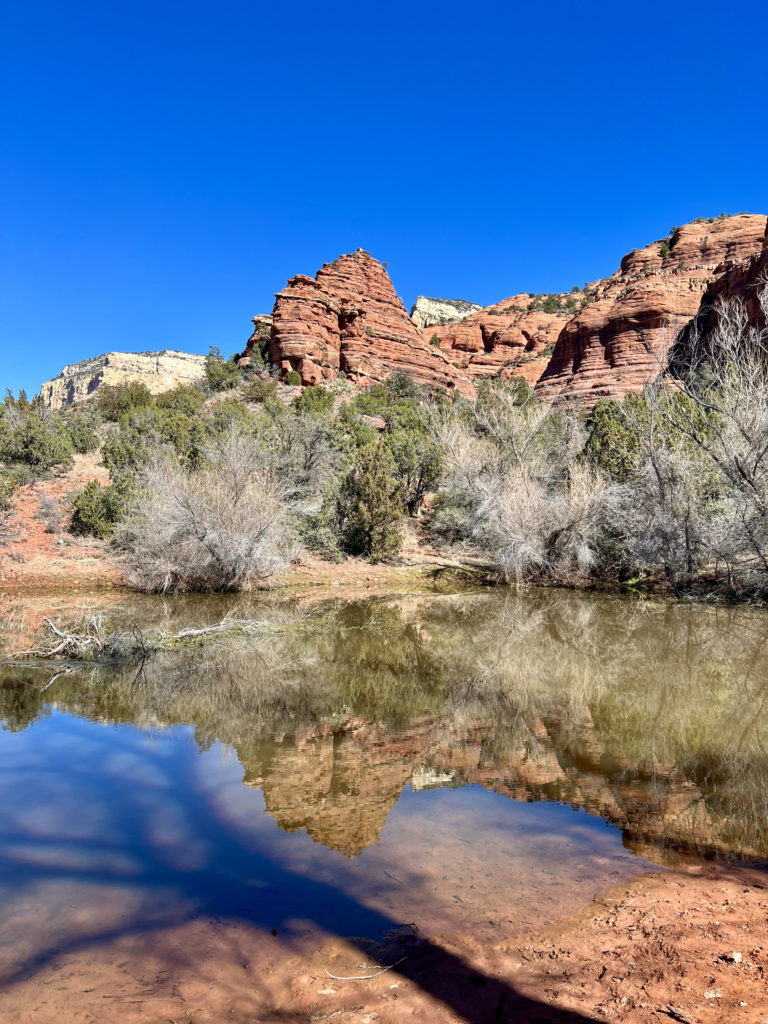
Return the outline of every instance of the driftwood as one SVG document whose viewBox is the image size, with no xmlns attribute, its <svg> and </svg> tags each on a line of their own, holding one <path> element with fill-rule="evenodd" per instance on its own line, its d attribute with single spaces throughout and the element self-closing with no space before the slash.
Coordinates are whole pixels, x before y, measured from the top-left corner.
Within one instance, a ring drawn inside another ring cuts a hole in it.
<svg viewBox="0 0 768 1024">
<path fill-rule="evenodd" d="M 265 636 L 304 633 L 336 632 L 369 628 L 373 622 L 354 627 L 335 627 L 319 622 L 302 622 L 285 625 L 258 620 L 226 618 L 208 626 L 186 628 L 174 633 L 161 631 L 155 635 L 145 635 L 135 623 L 128 631 L 111 631 L 107 629 L 102 612 L 65 627 L 58 627 L 46 616 L 43 620 L 45 631 L 39 645 L 14 655 L 14 660 L 41 659 L 45 660 L 58 659 L 84 663 L 143 660 L 157 653 L 204 645 L 209 642 L 225 639 L 258 639 Z M 48 685 L 55 681 L 55 676 Z"/>
</svg>

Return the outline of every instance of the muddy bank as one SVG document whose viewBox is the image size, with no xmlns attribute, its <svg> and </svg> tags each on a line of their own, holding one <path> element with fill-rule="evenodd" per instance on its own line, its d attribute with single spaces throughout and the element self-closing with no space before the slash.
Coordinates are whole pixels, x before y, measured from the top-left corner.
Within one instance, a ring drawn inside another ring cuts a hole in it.
<svg viewBox="0 0 768 1024">
<path fill-rule="evenodd" d="M 42 1024 L 101 1020 L 107 1013 L 125 1021 L 160 1022 L 188 1020 L 203 1024 L 338 1020 L 361 1024 L 396 1024 L 415 1019 L 426 1024 L 547 1021 L 574 1024 L 610 1020 L 639 1024 L 670 1022 L 755 1024 L 768 1018 L 765 972 L 768 968 L 768 881 L 763 870 L 716 866 L 642 878 L 597 898 L 584 913 L 541 934 L 530 933 L 484 943 L 460 933 L 424 934 L 415 922 L 374 942 L 300 935 L 290 940 L 237 923 L 201 919 L 147 936 L 124 935 L 85 949 L 61 949 L 26 976 L 11 978 L 0 995 L 0 1014 L 7 1021 L 34 1019 Z"/>
</svg>

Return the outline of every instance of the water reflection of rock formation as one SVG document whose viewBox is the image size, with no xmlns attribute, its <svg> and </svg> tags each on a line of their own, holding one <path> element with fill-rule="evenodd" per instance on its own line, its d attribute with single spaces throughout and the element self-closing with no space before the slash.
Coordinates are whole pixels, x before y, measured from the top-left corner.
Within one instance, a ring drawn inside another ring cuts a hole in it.
<svg viewBox="0 0 768 1024">
<path fill-rule="evenodd" d="M 134 672 L 105 669 L 61 679 L 44 694 L 38 678 L 19 674 L 0 690 L 5 727 L 22 729 L 48 708 L 54 696 L 60 707 L 106 721 L 192 723 L 201 748 L 218 741 L 236 748 L 248 784 L 263 787 L 268 812 L 287 830 L 305 829 L 318 841 L 353 855 L 375 842 L 403 788 L 475 783 L 520 800 L 558 800 L 600 816 L 624 830 L 625 843 L 659 858 L 667 847 L 768 857 L 767 720 L 764 709 L 768 695 L 768 616 L 760 610 L 624 600 L 558 592 L 528 592 L 325 603 L 311 608 L 247 606 L 248 596 L 225 610 L 236 616 L 266 618 L 290 628 L 253 649 L 205 649 L 155 660 L 138 683 Z M 181 602 L 126 607 L 126 622 L 143 615 L 174 615 L 181 622 L 221 618 L 221 603 Z M 314 623 L 316 631 L 290 629 L 294 622 Z"/>
<path fill-rule="evenodd" d="M 285 831 L 305 830 L 316 841 L 354 857 L 378 839 L 390 812 L 408 783 L 417 790 L 439 786 L 479 785 L 519 801 L 556 801 L 601 817 L 623 830 L 625 844 L 636 852 L 663 861 L 672 850 L 713 854 L 729 852 L 723 821 L 708 809 L 703 792 L 676 764 L 634 763 L 606 755 L 597 742 L 585 708 L 584 741 L 579 758 L 571 756 L 559 743 L 560 721 L 555 713 L 547 721 L 533 720 L 514 751 L 499 761 L 490 751 L 497 735 L 493 721 L 423 719 L 405 731 L 392 732 L 354 720 L 333 732 L 322 729 L 238 750 L 245 767 L 245 783 L 263 789 L 267 810 Z M 748 847 L 740 850 L 741 855 L 764 855 L 768 850 Z"/>
</svg>

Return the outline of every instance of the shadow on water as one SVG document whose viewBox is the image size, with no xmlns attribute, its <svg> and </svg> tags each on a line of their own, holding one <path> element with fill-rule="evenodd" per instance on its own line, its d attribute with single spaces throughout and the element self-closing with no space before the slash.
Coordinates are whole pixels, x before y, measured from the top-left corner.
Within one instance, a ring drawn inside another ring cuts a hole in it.
<svg viewBox="0 0 768 1024">
<path fill-rule="evenodd" d="M 343 938 L 349 925 L 363 939 L 347 939 L 369 958 L 378 947 L 380 956 L 408 957 L 391 972 L 408 979 L 470 1024 L 510 1021 L 582 1024 L 592 1019 L 542 1004 L 525 996 L 503 980 L 481 972 L 460 957 L 417 935 L 402 935 L 402 924 L 339 888 L 288 869 L 259 848 L 244 849 L 243 836 L 204 786 L 190 784 L 184 759 L 167 763 L 162 780 L 157 776 L 161 760 L 149 750 L 144 772 L 136 760 L 138 746 L 130 745 L 131 776 L 124 779 L 119 835 L 91 835 L 102 823 L 94 820 L 72 828 L 81 839 L 65 841 L 57 830 L 43 836 L 44 818 L 32 813 L 28 830 L 5 831 L 0 859 L 0 875 L 17 902 L 46 883 L 76 883 L 78 887 L 140 888 L 147 905 L 117 926 L 89 929 L 86 933 L 54 940 L 0 975 L 2 989 L 32 977 L 59 958 L 134 934 L 151 948 L 153 935 L 196 918 L 242 923 L 281 936 L 274 942 L 290 941 L 297 929 L 312 925 Z M 169 827 L 185 821 L 188 831 L 178 833 L 176 852 L 161 841 L 152 841 L 151 812 L 135 782 L 137 775 L 162 788 L 162 810 Z M 177 949 L 168 966 L 195 968 Z M 194 846 L 199 839 L 197 853 L 183 865 L 184 845 Z M 267 1016 L 269 1020 L 306 1020 L 306 1016 L 288 1014 Z M 89 773 L 93 767 L 86 761 L 73 771 Z M 344 922 L 344 934 L 334 927 L 334 921 Z M 119 731 L 113 748 L 119 757 Z M 206 836 L 216 836 L 215 844 L 206 844 Z M 284 906 L 273 895 L 284 893 Z M 300 905 L 301 921 L 297 926 L 296 911 Z"/>
</svg>

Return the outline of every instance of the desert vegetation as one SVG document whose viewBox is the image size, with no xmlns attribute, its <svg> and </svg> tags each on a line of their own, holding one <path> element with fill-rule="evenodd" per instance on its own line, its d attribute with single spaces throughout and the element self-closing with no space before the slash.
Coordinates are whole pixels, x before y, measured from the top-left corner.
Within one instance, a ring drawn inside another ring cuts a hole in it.
<svg viewBox="0 0 768 1024">
<path fill-rule="evenodd" d="M 72 500 L 68 529 L 110 541 L 132 585 L 150 591 L 245 589 L 283 570 L 302 548 L 334 561 L 351 555 L 377 561 L 399 557 L 405 526 L 440 551 L 483 557 L 502 581 L 579 586 L 596 583 L 761 599 L 768 597 L 768 343 L 765 331 L 751 327 L 739 301 L 720 306 L 714 328 L 704 337 L 691 330 L 675 343 L 668 368 L 660 364 L 656 381 L 621 402 L 599 401 L 591 411 L 543 405 L 522 379 L 484 381 L 474 402 L 420 389 L 402 372 L 364 390 L 340 378 L 323 387 L 285 387 L 260 364 L 245 372 L 213 350 L 199 386 L 181 386 L 154 399 L 142 384 L 100 388 L 95 403 L 53 414 L 36 401 L 8 394 L 0 407 L 0 514 L 9 515 L 15 488 L 45 475 L 66 470 L 76 453 L 99 449 L 111 482 L 90 481 Z"/>
</svg>

